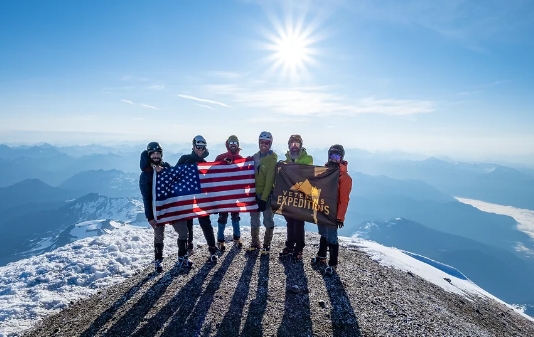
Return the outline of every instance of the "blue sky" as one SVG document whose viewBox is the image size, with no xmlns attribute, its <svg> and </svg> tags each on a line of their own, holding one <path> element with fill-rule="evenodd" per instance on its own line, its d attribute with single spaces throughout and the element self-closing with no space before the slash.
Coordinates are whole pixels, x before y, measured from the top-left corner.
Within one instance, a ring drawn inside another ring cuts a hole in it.
<svg viewBox="0 0 534 337">
<path fill-rule="evenodd" d="M 276 1 L 67 1 L 21 1 L 4 2 L 0 17 L 0 142 L 47 142 L 58 144 L 116 143 L 127 141 L 174 143 L 188 142 L 197 134 L 203 134 L 209 142 L 221 143 L 231 134 L 237 134 L 243 142 L 254 143 L 262 130 L 272 131 L 276 143 L 285 144 L 290 134 L 300 133 L 307 147 L 326 147 L 333 143 L 375 151 L 397 150 L 477 159 L 534 155 L 534 2 L 517 0 L 356 1 Z"/>
</svg>

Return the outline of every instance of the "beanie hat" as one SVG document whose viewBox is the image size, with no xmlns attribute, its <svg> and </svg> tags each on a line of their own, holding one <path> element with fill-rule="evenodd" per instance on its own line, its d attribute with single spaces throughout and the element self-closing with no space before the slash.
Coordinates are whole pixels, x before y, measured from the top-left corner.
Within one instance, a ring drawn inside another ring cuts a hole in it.
<svg viewBox="0 0 534 337">
<path fill-rule="evenodd" d="M 232 135 L 228 137 L 227 142 L 234 141 L 238 142 L 239 144 L 239 140 L 237 136 L 233 135 Z"/>
<path fill-rule="evenodd" d="M 301 136 L 297 134 L 293 134 L 295 135 L 291 135 L 288 141 L 288 145 L 292 144 L 290 143 L 294 141 L 295 141 L 299 143 L 300 143 L 301 147 L 303 145 L 303 141 Z"/>
</svg>

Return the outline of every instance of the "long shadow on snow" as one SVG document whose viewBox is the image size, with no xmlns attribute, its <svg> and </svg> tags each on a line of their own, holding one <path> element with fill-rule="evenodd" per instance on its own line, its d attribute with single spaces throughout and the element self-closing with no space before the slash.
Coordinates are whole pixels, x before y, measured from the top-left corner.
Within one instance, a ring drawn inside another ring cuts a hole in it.
<svg viewBox="0 0 534 337">
<path fill-rule="evenodd" d="M 212 268 L 216 265 L 212 263 L 206 263 L 197 274 L 189 282 L 185 284 L 171 300 L 138 331 L 135 334 L 135 336 L 153 336 L 159 333 L 164 326 L 164 322 L 169 322 L 160 336 L 197 336 L 213 299 L 214 294 L 238 250 L 231 250 L 226 256 L 224 261 L 217 272 L 213 276 L 205 291 L 202 286 Z"/>
<path fill-rule="evenodd" d="M 278 329 L 277 336 L 289 336 L 293 337 L 300 336 L 313 336 L 310 305 L 309 298 L 308 280 L 304 270 L 303 261 L 295 261 L 285 258 L 280 260 L 284 267 L 286 276 L 286 292 L 284 308 L 284 315 L 281 324 Z M 294 286 L 297 286 L 299 290 L 295 292 Z"/>
<path fill-rule="evenodd" d="M 323 273 L 323 280 L 329 296 L 331 307 L 331 315 L 333 335 L 335 337 L 361 337 L 360 329 L 357 318 L 351 305 L 350 300 L 337 273 L 331 276 L 327 276 Z"/>
<path fill-rule="evenodd" d="M 143 295 L 124 315 L 107 330 L 104 334 L 110 336 L 124 336 L 132 334 L 136 328 L 157 301 L 165 292 L 168 287 L 172 282 L 174 276 L 176 276 L 176 268 L 173 268 L 168 271 L 155 283 Z M 89 330 L 83 333 L 89 332 Z"/>
<path fill-rule="evenodd" d="M 256 298 L 252 300 L 249 307 L 248 314 L 242 333 L 243 336 L 263 336 L 262 326 L 261 323 L 266 310 L 268 294 L 269 270 L 269 257 L 260 259 L 260 265 L 258 275 L 258 282 L 256 294 Z"/>
<path fill-rule="evenodd" d="M 96 319 L 93 322 L 79 337 L 90 337 L 95 336 L 100 329 L 110 320 L 121 307 L 125 303 L 137 293 L 143 286 L 147 282 L 152 278 L 148 275 L 141 279 L 138 283 L 133 286 L 123 295 L 118 299 Z"/>
<path fill-rule="evenodd" d="M 247 260 L 241 276 L 237 283 L 237 285 L 228 310 L 223 319 L 217 332 L 217 336 L 238 336 L 241 323 L 242 315 L 245 304 L 248 297 L 253 270 L 257 260 L 258 252 L 251 253 L 247 253 Z M 268 260 L 268 257 L 264 259 Z"/>
</svg>

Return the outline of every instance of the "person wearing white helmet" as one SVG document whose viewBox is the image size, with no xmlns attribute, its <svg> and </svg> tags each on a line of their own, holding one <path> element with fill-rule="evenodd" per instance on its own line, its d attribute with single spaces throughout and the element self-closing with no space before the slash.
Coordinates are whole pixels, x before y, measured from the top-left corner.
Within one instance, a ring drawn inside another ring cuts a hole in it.
<svg viewBox="0 0 534 337">
<path fill-rule="evenodd" d="M 273 139 L 272 134 L 266 130 L 260 133 L 258 141 L 259 151 L 253 156 L 255 168 L 255 179 L 256 197 L 258 205 L 258 212 L 250 212 L 251 218 L 251 243 L 249 251 L 255 251 L 261 249 L 261 253 L 265 255 L 269 254 L 274 230 L 274 214 L 270 206 L 271 195 L 274 183 L 275 175 L 275 167 L 278 160 L 277 154 L 271 150 Z M 265 231 L 263 243 L 263 249 L 260 243 L 259 237 L 260 229 L 260 214 L 263 214 L 263 223 L 265 227 Z"/>
<path fill-rule="evenodd" d="M 206 162 L 205 158 L 209 156 L 209 152 L 207 148 L 207 143 L 204 137 L 200 135 L 198 135 L 193 138 L 192 143 L 192 153 L 188 155 L 182 155 L 179 159 L 176 165 L 195 163 L 202 162 Z M 208 245 L 208 249 L 210 254 L 210 261 L 217 261 L 217 254 L 218 250 L 216 246 L 214 232 L 209 215 L 207 215 L 198 217 L 198 220 L 203 233 Z"/>
</svg>

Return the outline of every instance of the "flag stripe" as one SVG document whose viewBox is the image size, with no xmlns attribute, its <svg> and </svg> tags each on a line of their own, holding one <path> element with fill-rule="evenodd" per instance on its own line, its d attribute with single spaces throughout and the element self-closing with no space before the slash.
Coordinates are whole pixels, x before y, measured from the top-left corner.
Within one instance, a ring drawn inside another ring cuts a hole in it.
<svg viewBox="0 0 534 337">
<path fill-rule="evenodd" d="M 160 221 L 171 221 L 184 220 L 197 217 L 199 216 L 211 214 L 215 212 L 246 212 L 257 211 L 257 206 L 255 202 L 248 204 L 241 207 L 221 207 L 217 206 L 202 208 L 203 209 L 198 208 L 181 211 L 175 212 L 170 212 L 166 214 L 164 218 L 157 220 Z"/>
<path fill-rule="evenodd" d="M 201 178 L 201 182 L 203 187 L 210 187 L 208 186 L 227 184 L 225 185 L 235 184 L 236 180 L 235 177 L 221 177 L 219 178 Z M 248 183 L 250 184 L 255 182 L 254 175 L 250 176 L 244 176 L 240 178 L 239 182 L 242 183 Z M 209 184 L 212 183 L 214 184 Z"/>
<path fill-rule="evenodd" d="M 190 205 L 183 205 L 169 208 L 161 211 L 160 214 L 163 215 L 182 213 L 188 212 L 192 209 L 198 209 L 205 210 L 218 208 L 219 206 L 224 207 L 229 207 L 240 208 L 248 206 L 252 206 L 256 204 L 255 198 L 251 198 L 242 201 L 237 204 L 228 200 L 226 202 L 214 201 L 210 201 L 204 202 L 200 204 L 196 204 L 192 206 Z"/>
<path fill-rule="evenodd" d="M 234 204 L 251 200 L 255 200 L 255 195 L 253 195 L 242 197 L 242 194 L 228 194 L 224 193 L 217 196 L 211 197 L 202 198 L 197 200 L 181 200 L 177 197 L 175 202 L 166 203 L 160 206 L 156 206 L 157 211 L 162 211 L 174 207 L 186 206 L 187 207 L 197 206 L 201 206 L 205 203 L 215 202 L 219 201 L 222 203 L 228 200 L 232 200 Z M 238 200 L 236 196 L 240 197 Z"/>
</svg>

